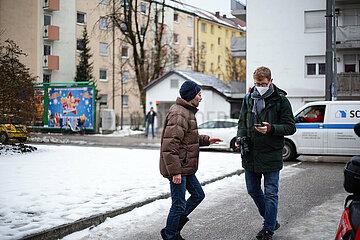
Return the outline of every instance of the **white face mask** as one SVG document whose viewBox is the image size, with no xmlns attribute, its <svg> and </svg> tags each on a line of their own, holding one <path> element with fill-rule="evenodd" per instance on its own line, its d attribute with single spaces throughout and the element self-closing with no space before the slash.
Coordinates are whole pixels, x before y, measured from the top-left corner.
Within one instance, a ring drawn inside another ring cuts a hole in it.
<svg viewBox="0 0 360 240">
<path fill-rule="evenodd" d="M 256 86 L 257 91 L 261 94 L 259 95 L 262 95 L 266 93 L 268 91 L 269 87 L 260 87 Z"/>
</svg>

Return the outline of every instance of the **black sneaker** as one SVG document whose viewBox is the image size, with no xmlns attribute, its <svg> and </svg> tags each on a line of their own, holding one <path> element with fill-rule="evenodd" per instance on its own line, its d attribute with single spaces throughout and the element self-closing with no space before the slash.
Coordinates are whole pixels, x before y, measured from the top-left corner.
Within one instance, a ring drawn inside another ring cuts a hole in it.
<svg viewBox="0 0 360 240">
<path fill-rule="evenodd" d="M 161 232 L 160 232 L 163 240 L 167 240 L 166 236 L 165 235 L 165 231 L 164 233 L 165 229 L 162 229 Z"/>
<path fill-rule="evenodd" d="M 260 231 L 259 231 L 256 237 L 258 239 L 263 239 L 264 233 L 264 231 L 262 230 Z M 274 231 L 275 231 L 280 228 L 280 225 L 277 221 L 274 229 Z"/>
<path fill-rule="evenodd" d="M 272 237 L 273 233 L 269 231 L 263 231 L 263 236 L 262 240 L 272 240 Z"/>
</svg>

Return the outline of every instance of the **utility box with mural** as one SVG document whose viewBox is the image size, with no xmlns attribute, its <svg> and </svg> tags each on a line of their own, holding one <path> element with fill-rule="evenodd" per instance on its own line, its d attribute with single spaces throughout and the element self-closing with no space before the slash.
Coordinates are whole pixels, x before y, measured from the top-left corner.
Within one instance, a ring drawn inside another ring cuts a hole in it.
<svg viewBox="0 0 360 240">
<path fill-rule="evenodd" d="M 88 82 L 75 82 L 73 83 L 61 83 L 39 84 L 35 86 L 35 94 L 37 101 L 37 118 L 32 121 L 29 128 L 52 129 L 69 129 L 73 131 L 87 130 L 94 131 L 95 129 L 95 114 L 96 110 L 95 99 L 95 85 L 91 84 Z"/>
</svg>

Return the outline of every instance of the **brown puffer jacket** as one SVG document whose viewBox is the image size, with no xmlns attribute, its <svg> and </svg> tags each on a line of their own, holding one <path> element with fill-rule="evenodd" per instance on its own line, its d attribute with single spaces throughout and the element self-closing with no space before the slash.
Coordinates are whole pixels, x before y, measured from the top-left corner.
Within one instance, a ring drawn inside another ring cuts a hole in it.
<svg viewBox="0 0 360 240">
<path fill-rule="evenodd" d="M 163 176 L 167 178 L 178 174 L 187 175 L 194 174 L 198 168 L 199 146 L 209 146 L 209 136 L 205 135 L 199 135 L 197 123 L 195 115 L 198 109 L 183 99 L 178 97 L 175 104 L 171 106 L 165 120 L 161 140 L 160 165 L 160 171 Z"/>
</svg>

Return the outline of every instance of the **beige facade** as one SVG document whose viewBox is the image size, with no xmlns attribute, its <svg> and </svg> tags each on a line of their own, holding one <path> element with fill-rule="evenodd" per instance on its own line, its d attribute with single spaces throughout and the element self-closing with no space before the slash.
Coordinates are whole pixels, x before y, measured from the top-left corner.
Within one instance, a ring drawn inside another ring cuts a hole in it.
<svg viewBox="0 0 360 240">
<path fill-rule="evenodd" d="M 24 64 L 29 67 L 32 75 L 38 77 L 38 82 L 72 82 L 75 75 L 75 48 L 74 44 L 75 36 L 75 24 L 73 24 L 75 20 L 75 3 L 72 1 L 50 0 L 33 0 L 35 1 L 19 0 L 15 1 L 11 0 L 0 0 L 0 31 L 2 40 L 10 39 L 14 41 L 28 56 L 21 59 Z"/>
</svg>

